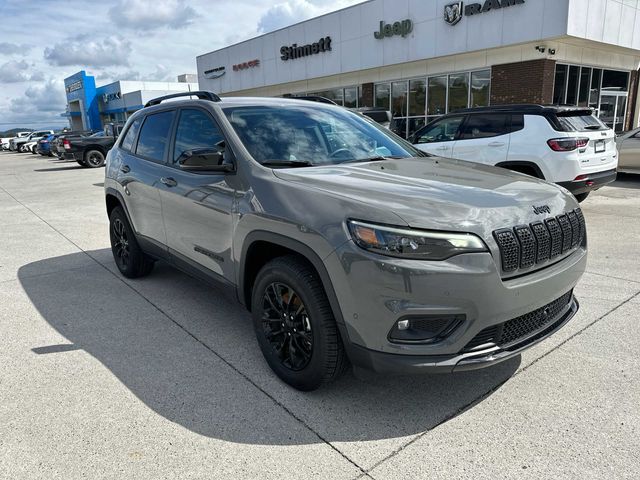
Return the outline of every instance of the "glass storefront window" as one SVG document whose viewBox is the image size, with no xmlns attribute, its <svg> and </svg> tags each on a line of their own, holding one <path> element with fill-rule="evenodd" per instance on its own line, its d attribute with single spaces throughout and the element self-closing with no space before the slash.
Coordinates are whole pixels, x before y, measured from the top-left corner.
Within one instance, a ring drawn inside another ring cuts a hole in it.
<svg viewBox="0 0 640 480">
<path fill-rule="evenodd" d="M 489 106 L 489 94 L 491 74 L 491 70 L 483 70 L 485 71 L 473 72 L 471 75 L 471 92 L 470 107 Z"/>
<path fill-rule="evenodd" d="M 592 72 L 591 84 L 590 88 L 589 99 L 589 107 L 596 109 L 598 108 L 600 87 L 601 87 L 602 74 L 602 70 L 594 68 Z"/>
<path fill-rule="evenodd" d="M 569 73 L 568 77 L 566 99 L 563 103 L 571 105 L 575 105 L 577 102 L 577 95 L 580 67 L 576 66 L 571 66 L 569 69 Z"/>
<path fill-rule="evenodd" d="M 553 100 L 553 104 L 561 104 L 565 103 L 566 89 L 566 83 L 568 67 L 567 65 L 558 64 L 556 67 L 555 78 L 554 91 Z"/>
<path fill-rule="evenodd" d="M 461 74 L 449 75 L 448 111 L 450 113 L 463 108 L 467 108 L 469 101 L 469 73 L 465 73 Z"/>
<path fill-rule="evenodd" d="M 439 77 L 430 77 L 428 80 L 428 92 L 427 99 L 428 103 L 427 112 L 428 115 L 443 115 L 446 113 L 447 101 L 447 76 L 441 76 Z"/>
<path fill-rule="evenodd" d="M 628 89 L 628 85 L 629 73 L 625 72 L 608 70 L 604 70 L 603 74 L 602 83 L 602 91 L 611 91 L 626 92 Z"/>
<path fill-rule="evenodd" d="M 390 109 L 390 84 L 379 84 L 375 86 L 375 107 L 379 107 L 387 109 Z"/>
<path fill-rule="evenodd" d="M 488 106 L 490 102 L 491 69 L 471 72 L 463 72 L 447 75 L 439 75 L 426 78 L 420 78 L 404 81 L 378 84 L 374 86 L 374 107 L 389 109 L 394 117 L 394 131 L 400 135 L 407 138 L 427 123 L 444 114 L 468 107 Z M 347 98 L 347 93 L 345 88 L 345 103 Z"/>
<path fill-rule="evenodd" d="M 410 80 L 409 97 L 409 116 L 422 116 L 426 115 L 426 81 L 421 79 L 419 80 Z"/>
<path fill-rule="evenodd" d="M 350 108 L 356 108 L 358 105 L 358 87 L 350 87 L 344 89 L 344 106 Z"/>
<path fill-rule="evenodd" d="M 392 113 L 393 117 L 407 117 L 407 94 L 408 82 L 396 82 L 392 83 L 392 87 L 391 91 L 392 95 Z"/>
<path fill-rule="evenodd" d="M 579 88 L 578 101 L 578 105 L 581 106 L 586 107 L 588 103 L 589 92 L 592 69 L 588 67 L 582 67 L 581 71 Z"/>
<path fill-rule="evenodd" d="M 554 104 L 565 104 L 590 107 L 594 109 L 596 115 L 605 123 L 618 132 L 625 128 L 630 73 L 623 71 L 608 70 L 572 65 L 558 64 L 556 67 L 553 100 Z"/>
</svg>

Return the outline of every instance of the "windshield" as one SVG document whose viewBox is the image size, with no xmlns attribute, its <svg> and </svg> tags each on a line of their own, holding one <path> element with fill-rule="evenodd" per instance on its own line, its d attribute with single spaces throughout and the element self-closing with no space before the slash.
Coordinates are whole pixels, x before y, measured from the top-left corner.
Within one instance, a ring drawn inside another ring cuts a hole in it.
<svg viewBox="0 0 640 480">
<path fill-rule="evenodd" d="M 320 108 L 315 104 L 308 105 L 293 105 L 285 107 L 253 106 L 227 107 L 223 110 L 244 145 L 257 162 L 267 165 L 279 164 L 284 165 L 296 163 L 300 166 L 329 165 L 357 161 L 363 161 L 384 157 L 405 158 L 425 155 L 408 143 L 386 131 L 372 121 L 345 109 L 328 107 Z"/>
</svg>

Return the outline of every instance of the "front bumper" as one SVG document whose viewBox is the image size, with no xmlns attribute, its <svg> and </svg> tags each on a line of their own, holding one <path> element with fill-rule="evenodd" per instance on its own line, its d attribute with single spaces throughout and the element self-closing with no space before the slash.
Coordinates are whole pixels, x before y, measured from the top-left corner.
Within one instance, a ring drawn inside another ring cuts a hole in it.
<svg viewBox="0 0 640 480">
<path fill-rule="evenodd" d="M 616 169 L 588 174 L 586 178 L 577 181 L 559 182 L 558 184 L 568 190 L 573 194 L 576 195 L 596 190 L 616 180 L 617 174 Z"/>
<path fill-rule="evenodd" d="M 504 348 L 494 345 L 478 350 L 461 353 L 454 355 L 422 355 L 401 355 L 379 352 L 352 344 L 346 346 L 349 359 L 357 366 L 382 374 L 398 374 L 447 373 L 480 369 L 494 365 L 515 357 L 523 351 L 544 340 L 559 330 L 570 321 L 579 309 L 579 304 L 575 297 L 572 297 L 571 302 L 550 324 L 530 333 L 513 344 Z"/>
<path fill-rule="evenodd" d="M 353 364 L 380 372 L 409 373 L 413 371 L 448 371 L 479 368 L 505 360 L 554 333 L 576 313 L 578 305 L 571 293 L 586 268 L 586 245 L 579 247 L 574 253 L 552 265 L 517 278 L 502 278 L 491 253 L 464 254 L 439 262 L 407 260 L 383 257 L 365 251 L 348 241 L 324 260 L 337 300 L 343 322 L 339 325 L 348 355 Z M 532 330 L 515 342 L 490 346 L 485 345 L 470 351 L 468 346 L 482 332 L 545 307 L 567 294 L 571 299 L 555 317 L 542 325 L 543 332 Z M 401 343 L 391 340 L 389 333 L 400 319 L 429 316 L 457 316 L 465 319 L 444 338 L 432 343 L 423 342 Z"/>
</svg>

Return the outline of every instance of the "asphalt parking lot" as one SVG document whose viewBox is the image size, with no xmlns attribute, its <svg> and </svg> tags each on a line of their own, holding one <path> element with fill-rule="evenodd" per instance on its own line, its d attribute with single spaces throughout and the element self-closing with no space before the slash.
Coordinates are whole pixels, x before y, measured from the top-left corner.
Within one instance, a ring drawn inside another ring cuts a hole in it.
<svg viewBox="0 0 640 480">
<path fill-rule="evenodd" d="M 345 376 L 331 386 L 312 393 L 299 393 L 280 382 L 269 370 L 258 348 L 247 313 L 224 295 L 161 263 L 147 279 L 129 281 L 118 275 L 110 253 L 102 186 L 104 171 L 34 155 L 0 152 L 0 478 L 152 478 L 328 478 L 332 479 L 483 478 L 640 478 L 640 409 L 640 262 L 637 252 L 640 241 L 640 176 L 623 175 L 615 184 L 591 195 L 582 205 L 587 220 L 590 249 L 589 267 L 576 292 L 582 310 L 563 330 L 516 359 L 486 370 L 449 375 L 399 378 Z"/>
</svg>

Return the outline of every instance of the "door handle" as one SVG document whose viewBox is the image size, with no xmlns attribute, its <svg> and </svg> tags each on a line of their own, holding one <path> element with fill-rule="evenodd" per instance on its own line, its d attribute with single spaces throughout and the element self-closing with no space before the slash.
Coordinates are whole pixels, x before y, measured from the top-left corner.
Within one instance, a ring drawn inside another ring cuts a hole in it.
<svg viewBox="0 0 640 480">
<path fill-rule="evenodd" d="M 123 165 L 120 169 L 122 173 L 129 173 L 131 169 L 130 168 L 128 165 Z"/>
<path fill-rule="evenodd" d="M 441 146 L 436 149 L 437 150 L 441 151 L 448 150 L 449 147 L 445 146 Z"/>
<path fill-rule="evenodd" d="M 491 147 L 501 147 L 505 145 L 505 143 L 503 142 L 492 142 L 488 144 Z"/>
<path fill-rule="evenodd" d="M 162 177 L 161 180 L 161 182 L 165 185 L 169 187 L 174 187 L 178 184 L 176 180 L 170 177 Z"/>
</svg>

